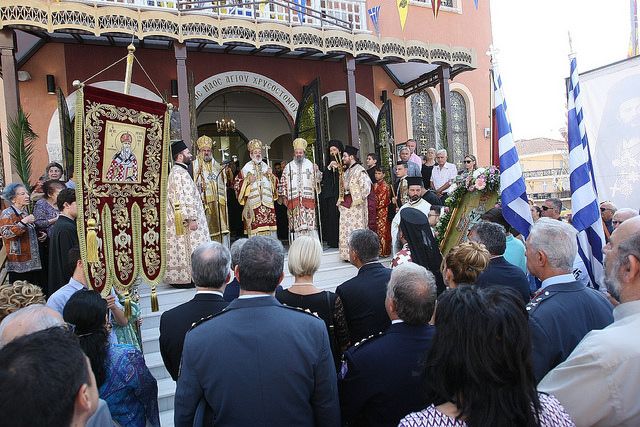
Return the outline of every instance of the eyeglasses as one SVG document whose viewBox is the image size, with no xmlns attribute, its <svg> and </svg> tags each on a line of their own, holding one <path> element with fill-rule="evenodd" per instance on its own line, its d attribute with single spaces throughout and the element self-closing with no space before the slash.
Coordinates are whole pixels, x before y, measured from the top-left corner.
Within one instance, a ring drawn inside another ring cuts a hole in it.
<svg viewBox="0 0 640 427">
<path fill-rule="evenodd" d="M 541 209 L 545 211 L 552 209 L 552 208 L 543 205 L 542 207 L 541 205 Z"/>
<path fill-rule="evenodd" d="M 618 225 L 622 223 L 624 221 L 612 220 L 612 225 Z"/>
<path fill-rule="evenodd" d="M 608 211 L 607 210 L 611 211 L 614 209 L 601 207 L 600 210 L 602 212 Z"/>
<path fill-rule="evenodd" d="M 474 161 L 470 160 L 464 160 L 464 163 L 471 163 Z"/>
</svg>

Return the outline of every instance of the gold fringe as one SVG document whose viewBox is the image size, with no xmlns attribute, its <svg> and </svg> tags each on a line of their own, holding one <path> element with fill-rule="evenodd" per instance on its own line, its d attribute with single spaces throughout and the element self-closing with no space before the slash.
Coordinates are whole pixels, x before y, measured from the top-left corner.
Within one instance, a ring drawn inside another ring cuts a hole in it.
<svg viewBox="0 0 640 427">
<path fill-rule="evenodd" d="M 93 218 L 87 219 L 87 239 L 86 243 L 87 249 L 87 263 L 94 263 L 98 262 L 98 249 L 96 227 L 96 222 Z"/>
<path fill-rule="evenodd" d="M 124 309 L 124 315 L 128 320 L 131 315 L 131 301 L 130 297 L 129 292 L 126 292 L 125 294 Z"/>
<path fill-rule="evenodd" d="M 174 216 L 176 232 L 176 235 L 183 235 L 184 233 L 184 226 L 182 214 L 180 206 L 180 204 L 177 200 L 174 204 Z"/>
<path fill-rule="evenodd" d="M 156 289 L 156 286 L 152 286 L 151 291 L 151 308 L 152 312 L 156 312 L 159 311 L 159 306 L 158 297 Z"/>
</svg>

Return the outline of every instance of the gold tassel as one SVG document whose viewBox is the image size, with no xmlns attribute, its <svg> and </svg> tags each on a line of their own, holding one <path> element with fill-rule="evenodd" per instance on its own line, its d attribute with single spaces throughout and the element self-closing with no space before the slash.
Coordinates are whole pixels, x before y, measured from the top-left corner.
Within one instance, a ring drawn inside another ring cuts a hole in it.
<svg viewBox="0 0 640 427">
<path fill-rule="evenodd" d="M 124 314 L 127 319 L 131 316 L 131 301 L 130 297 L 129 292 L 126 292 L 125 294 L 124 309 Z"/>
<path fill-rule="evenodd" d="M 156 312 L 159 311 L 158 294 L 157 296 L 156 286 L 151 287 L 151 308 L 152 312 Z"/>
<path fill-rule="evenodd" d="M 98 262 L 98 249 L 96 229 L 96 222 L 93 218 L 89 218 L 87 222 L 87 236 L 86 240 L 87 252 L 87 263 L 94 263 Z"/>
<path fill-rule="evenodd" d="M 184 227 L 182 213 L 180 208 L 180 204 L 177 200 L 174 204 L 174 216 L 176 232 L 176 235 L 183 235 L 184 233 Z"/>
</svg>

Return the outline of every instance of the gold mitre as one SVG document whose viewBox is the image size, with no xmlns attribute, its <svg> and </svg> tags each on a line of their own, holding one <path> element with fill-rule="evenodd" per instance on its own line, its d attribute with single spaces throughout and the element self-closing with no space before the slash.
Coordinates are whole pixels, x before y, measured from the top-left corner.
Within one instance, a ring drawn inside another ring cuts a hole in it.
<svg viewBox="0 0 640 427">
<path fill-rule="evenodd" d="M 257 149 L 258 149 L 262 150 L 263 146 L 263 142 L 258 139 L 253 139 L 249 141 L 247 145 L 249 153 L 250 152 Z"/>
<path fill-rule="evenodd" d="M 296 138 L 293 142 L 293 148 L 295 149 L 299 149 L 306 150 L 308 144 L 306 140 L 303 138 Z"/>
<path fill-rule="evenodd" d="M 208 149 L 212 149 L 212 148 L 214 144 L 213 140 L 209 136 L 203 135 L 197 139 L 196 144 L 198 150 Z"/>
</svg>

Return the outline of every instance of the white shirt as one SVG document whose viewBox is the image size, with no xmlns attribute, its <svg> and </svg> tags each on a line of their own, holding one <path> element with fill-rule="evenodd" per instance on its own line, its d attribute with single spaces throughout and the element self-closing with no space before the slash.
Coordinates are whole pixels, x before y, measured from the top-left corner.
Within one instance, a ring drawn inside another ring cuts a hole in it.
<svg viewBox="0 0 640 427">
<path fill-rule="evenodd" d="M 270 297 L 274 295 L 268 294 L 249 294 L 247 295 L 241 295 L 237 298 L 240 299 L 248 299 L 266 297 Z"/>
<path fill-rule="evenodd" d="M 640 301 L 631 301 L 618 306 L 613 310 L 614 322 L 602 330 L 594 330 L 587 334 L 565 361 L 548 373 L 538 385 L 538 390 L 556 396 L 575 422 L 576 426 L 589 426 L 604 427 L 608 426 L 631 427 L 640 426 L 640 340 L 637 335 L 640 328 Z"/>
<path fill-rule="evenodd" d="M 223 293 L 218 291 L 197 291 L 196 294 L 211 294 L 218 295 L 222 297 L 223 297 Z"/>
<path fill-rule="evenodd" d="M 437 163 L 433 168 L 432 172 L 431 179 L 436 190 L 441 187 L 448 182 L 453 182 L 457 175 L 457 169 L 455 165 L 446 161 L 442 169 Z M 451 186 L 445 190 L 444 193 L 449 193 L 453 190 L 453 186 Z"/>
<path fill-rule="evenodd" d="M 554 276 L 548 278 L 543 281 L 542 280 L 541 288 L 539 289 L 543 289 L 548 286 L 561 283 L 571 283 L 575 281 L 576 281 L 574 275 L 569 273 L 570 274 L 566 274 Z"/>
</svg>

